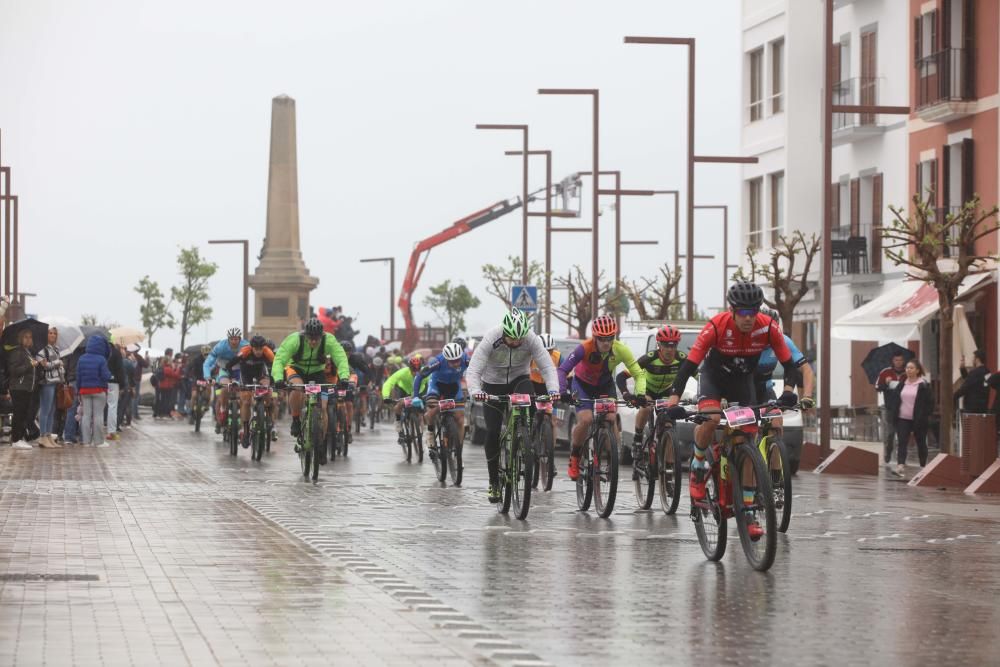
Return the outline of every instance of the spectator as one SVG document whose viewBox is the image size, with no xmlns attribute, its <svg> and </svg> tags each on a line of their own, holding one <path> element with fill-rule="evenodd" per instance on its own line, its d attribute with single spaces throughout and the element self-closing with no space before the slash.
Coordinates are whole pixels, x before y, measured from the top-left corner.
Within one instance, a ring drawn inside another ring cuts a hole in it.
<svg viewBox="0 0 1000 667">
<path fill-rule="evenodd" d="M 108 365 L 113 379 L 108 383 L 107 402 L 107 439 L 111 441 L 120 440 L 119 432 L 118 415 L 119 395 L 126 386 L 125 371 L 121 350 L 112 338 L 109 346 Z"/>
<path fill-rule="evenodd" d="M 134 380 L 135 372 L 135 363 L 133 354 L 125 350 L 123 354 L 124 378 L 126 387 L 119 403 L 119 415 L 118 422 L 120 426 L 130 427 L 132 419 L 133 396 L 135 392 L 135 384 Z"/>
<path fill-rule="evenodd" d="M 149 362 L 137 347 L 131 354 L 135 366 L 134 370 L 132 417 L 135 420 L 141 420 L 139 408 L 140 395 L 142 390 L 141 386 L 144 369 L 149 366 Z"/>
<path fill-rule="evenodd" d="M 36 388 L 36 368 L 38 364 L 31 352 L 33 338 L 30 331 L 24 330 L 18 337 L 18 344 L 7 350 L 6 357 L 10 391 L 13 407 L 11 443 L 13 449 L 32 449 L 32 445 L 26 439 L 32 395 Z M 43 447 L 48 447 L 47 443 L 39 443 Z"/>
<path fill-rule="evenodd" d="M 989 372 L 986 366 L 985 353 L 981 350 L 975 350 L 973 357 L 973 366 L 971 370 L 966 368 L 963 357 L 960 372 L 964 380 L 954 396 L 957 404 L 959 399 L 964 398 L 963 411 L 970 413 L 987 413 L 989 388 L 987 382 Z"/>
<path fill-rule="evenodd" d="M 894 415 L 895 426 L 898 438 L 897 465 L 892 471 L 898 476 L 903 476 L 906 461 L 909 438 L 912 433 L 916 442 L 920 466 L 926 466 L 928 452 L 926 441 L 929 417 L 935 408 L 930 385 L 926 379 L 923 365 L 914 357 L 905 366 L 906 378 L 893 389 L 895 410 Z"/>
<path fill-rule="evenodd" d="M 162 376 L 159 382 L 159 386 L 162 400 L 162 404 L 159 410 L 159 416 L 168 419 L 174 416 L 173 408 L 176 402 L 177 392 L 181 378 L 181 371 L 178 365 L 179 362 L 173 360 L 169 355 L 165 355 L 163 361 Z"/>
<path fill-rule="evenodd" d="M 80 345 L 65 361 L 65 375 L 67 384 L 73 389 L 74 397 L 74 402 L 66 414 L 63 427 L 63 435 L 62 439 L 64 444 L 75 444 L 79 442 L 79 423 L 77 416 L 81 404 L 79 395 L 75 388 L 76 382 L 76 371 L 79 360 L 84 353 L 84 346 Z"/>
<path fill-rule="evenodd" d="M 176 406 L 176 412 L 180 415 L 185 417 L 188 413 L 188 401 L 191 391 L 191 384 L 186 372 L 186 367 L 188 355 L 185 353 L 177 353 L 174 358 L 175 366 L 180 372 L 181 376 L 178 382 L 175 402 Z"/>
<path fill-rule="evenodd" d="M 153 369 L 153 374 L 151 381 L 155 389 L 155 395 L 153 411 L 154 415 L 154 419 L 157 419 L 169 416 L 169 411 L 164 414 L 164 404 L 165 400 L 164 391 L 161 387 L 160 384 L 164 376 L 164 369 L 169 363 L 173 356 L 173 352 L 172 348 L 167 348 L 162 356 L 155 363 Z"/>
<path fill-rule="evenodd" d="M 898 411 L 898 405 L 894 404 L 895 398 L 894 389 L 906 378 L 905 367 L 905 356 L 901 352 L 892 357 L 892 365 L 882 370 L 879 375 L 876 382 L 876 390 L 883 395 L 882 420 L 884 456 L 884 464 L 890 465 L 896 435 L 894 414 Z"/>
<path fill-rule="evenodd" d="M 41 349 L 35 358 L 39 366 L 43 370 L 41 382 L 39 404 L 39 424 L 40 436 L 38 440 L 40 446 L 60 448 L 54 437 L 54 425 L 56 403 L 55 399 L 57 387 L 65 381 L 64 367 L 57 348 L 58 332 L 57 327 L 49 327 L 47 345 Z"/>
<path fill-rule="evenodd" d="M 83 444 L 101 448 L 110 446 L 105 440 L 103 414 L 107 404 L 107 394 L 108 384 L 112 377 L 108 363 L 111 347 L 107 339 L 100 335 L 93 335 L 87 340 L 85 353 L 81 356 L 76 369 L 76 388 L 82 407 L 81 431 Z"/>
</svg>

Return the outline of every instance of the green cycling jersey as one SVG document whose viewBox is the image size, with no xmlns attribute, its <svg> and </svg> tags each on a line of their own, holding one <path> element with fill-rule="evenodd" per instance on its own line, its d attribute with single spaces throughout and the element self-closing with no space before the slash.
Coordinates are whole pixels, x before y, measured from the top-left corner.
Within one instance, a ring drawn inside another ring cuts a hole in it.
<svg viewBox="0 0 1000 667">
<path fill-rule="evenodd" d="M 285 338 L 275 352 L 271 370 L 272 377 L 276 382 L 285 380 L 286 368 L 291 367 L 302 374 L 309 375 L 320 373 L 325 370 L 327 360 L 331 360 L 336 368 L 338 377 L 347 379 L 350 375 L 348 358 L 342 347 L 332 334 L 324 333 L 323 338 L 315 348 L 310 347 L 303 333 L 294 332 Z"/>
<path fill-rule="evenodd" d="M 413 391 L 414 374 L 410 368 L 407 366 L 393 373 L 382 385 L 382 395 L 383 399 L 389 399 L 391 395 L 393 388 L 397 387 L 407 396 L 412 395 Z M 425 391 L 430 377 L 426 375 L 421 384 L 421 392 Z"/>
<path fill-rule="evenodd" d="M 638 363 L 645 373 L 645 393 L 655 397 L 665 397 L 673 383 L 681 364 L 688 356 L 682 352 L 677 351 L 672 362 L 668 363 L 661 360 L 657 351 L 654 350 L 643 355 L 639 358 Z M 617 375 L 616 382 L 623 394 L 626 390 L 626 380 L 631 376 L 627 368 Z"/>
</svg>

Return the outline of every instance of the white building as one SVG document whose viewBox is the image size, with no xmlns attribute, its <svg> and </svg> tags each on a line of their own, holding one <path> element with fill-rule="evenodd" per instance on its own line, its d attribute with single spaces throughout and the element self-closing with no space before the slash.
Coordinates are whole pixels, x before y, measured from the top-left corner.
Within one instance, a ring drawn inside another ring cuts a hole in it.
<svg viewBox="0 0 1000 667">
<path fill-rule="evenodd" d="M 822 169 L 823 3 L 816 0 L 742 0 L 744 126 L 742 134 L 742 155 L 759 157 L 759 163 L 743 167 L 742 239 L 765 255 L 782 234 L 821 235 L 823 196 Z M 889 222 L 888 204 L 905 205 L 908 200 L 907 160 L 908 132 L 905 118 L 839 114 L 834 116 L 833 189 L 835 211 L 832 321 L 877 296 L 901 278 L 903 274 L 884 259 L 876 229 L 881 222 Z M 908 104 L 908 3 L 889 0 L 842 0 L 835 3 L 834 38 L 838 53 L 834 104 Z M 876 398 L 859 364 L 872 345 L 833 339 L 831 353 L 837 373 L 831 379 L 831 405 L 872 405 Z M 821 294 L 815 287 L 797 307 L 793 336 L 810 358 L 818 359 Z M 820 264 L 818 256 L 811 271 L 818 285 Z"/>
</svg>

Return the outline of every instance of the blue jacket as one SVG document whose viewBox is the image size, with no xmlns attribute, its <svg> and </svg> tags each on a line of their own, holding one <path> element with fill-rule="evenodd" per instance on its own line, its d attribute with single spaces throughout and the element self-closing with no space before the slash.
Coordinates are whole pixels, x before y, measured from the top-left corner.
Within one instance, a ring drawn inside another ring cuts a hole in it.
<svg viewBox="0 0 1000 667">
<path fill-rule="evenodd" d="M 414 397 L 419 397 L 420 382 L 423 378 L 431 376 L 432 380 L 435 385 L 438 383 L 460 385 L 461 380 L 464 375 L 469 363 L 468 356 L 463 355 L 461 365 L 457 368 L 452 368 L 441 353 L 430 359 L 427 364 L 423 366 L 414 382 Z"/>
<path fill-rule="evenodd" d="M 231 361 L 243 347 L 249 345 L 249 341 L 241 339 L 239 346 L 234 350 L 228 345 L 228 339 L 224 338 L 217 343 L 206 358 L 203 367 L 203 377 L 206 379 L 211 379 L 213 370 L 217 364 L 224 368 L 226 362 Z"/>
<path fill-rule="evenodd" d="M 93 335 L 87 340 L 85 353 L 80 357 L 76 369 L 76 390 L 98 388 L 107 389 L 108 383 L 111 378 L 111 374 L 108 364 L 108 358 L 111 352 L 110 345 L 105 337 L 98 335 Z"/>
</svg>

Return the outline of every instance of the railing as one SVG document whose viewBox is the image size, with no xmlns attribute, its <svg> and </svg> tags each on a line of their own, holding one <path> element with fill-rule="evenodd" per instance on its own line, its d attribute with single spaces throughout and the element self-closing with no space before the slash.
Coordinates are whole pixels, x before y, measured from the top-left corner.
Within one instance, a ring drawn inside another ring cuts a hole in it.
<svg viewBox="0 0 1000 667">
<path fill-rule="evenodd" d="M 834 275 L 847 275 L 881 273 L 882 267 L 882 227 L 874 227 L 870 224 L 846 225 L 832 230 L 831 250 Z"/>
<path fill-rule="evenodd" d="M 916 107 L 918 109 L 942 102 L 957 101 L 968 101 L 974 99 L 973 54 L 972 49 L 956 48 L 948 48 L 920 59 L 916 61 L 917 74 Z"/>
<path fill-rule="evenodd" d="M 833 88 L 833 105 L 878 105 L 879 99 L 880 77 L 855 77 L 837 83 Z M 833 130 L 836 131 L 855 127 L 878 126 L 878 120 L 876 114 L 842 113 L 833 113 Z"/>
<path fill-rule="evenodd" d="M 958 228 L 950 228 L 947 233 L 947 237 L 944 239 L 945 243 L 942 253 L 943 257 L 957 257 L 959 254 L 959 249 L 957 236 Z M 952 206 L 934 209 L 935 220 L 940 222 L 940 224 L 944 224 L 949 216 L 957 215 L 962 209 L 962 207 L 956 206 Z M 975 250 L 970 248 L 967 253 L 973 254 Z"/>
</svg>

